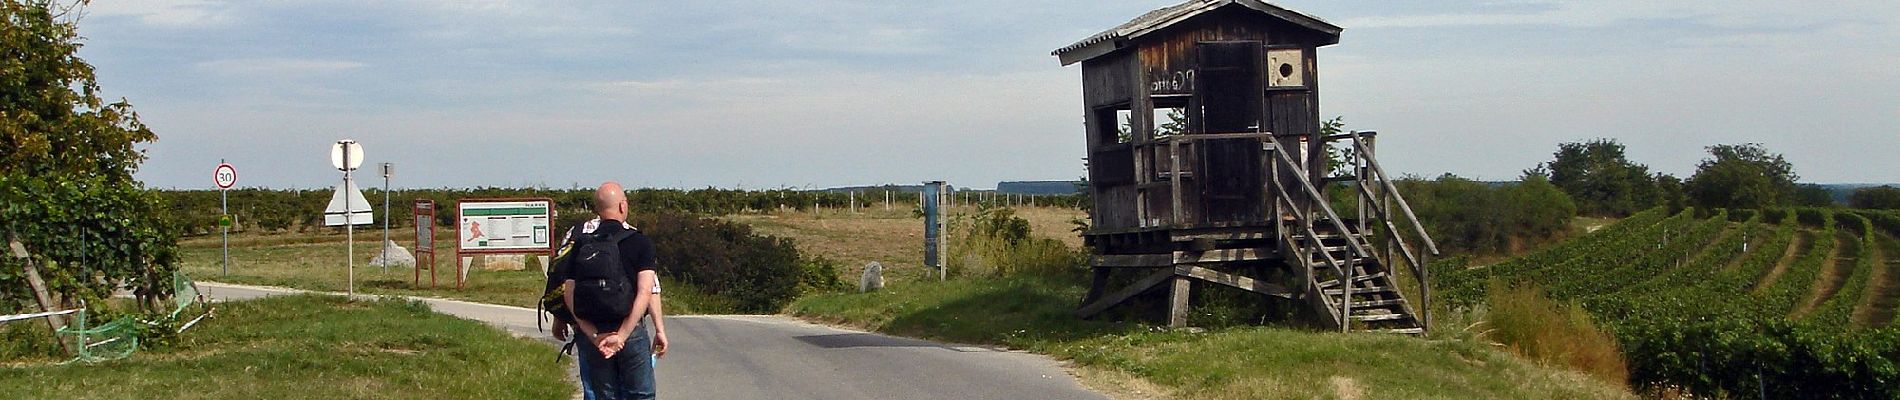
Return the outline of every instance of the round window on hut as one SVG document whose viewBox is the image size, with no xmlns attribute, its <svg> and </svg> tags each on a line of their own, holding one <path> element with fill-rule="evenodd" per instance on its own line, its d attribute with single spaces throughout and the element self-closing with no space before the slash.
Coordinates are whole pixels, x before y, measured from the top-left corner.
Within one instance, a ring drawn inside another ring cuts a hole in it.
<svg viewBox="0 0 1900 400">
<path fill-rule="evenodd" d="M 1279 74 L 1284 78 L 1291 77 L 1294 71 L 1294 67 L 1289 63 L 1282 63 L 1278 69 Z"/>
</svg>

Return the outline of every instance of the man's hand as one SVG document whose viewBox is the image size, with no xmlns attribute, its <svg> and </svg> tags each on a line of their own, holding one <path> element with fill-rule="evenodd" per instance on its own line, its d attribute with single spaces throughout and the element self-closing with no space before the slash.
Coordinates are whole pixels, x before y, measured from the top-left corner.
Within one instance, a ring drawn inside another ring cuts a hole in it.
<svg viewBox="0 0 1900 400">
<path fill-rule="evenodd" d="M 596 347 L 602 352 L 603 358 L 611 358 L 619 352 L 624 346 L 625 338 L 616 332 L 610 332 L 597 337 Z"/>
<path fill-rule="evenodd" d="M 564 342 L 568 340 L 568 324 L 556 320 L 555 326 L 552 329 L 552 336 L 559 341 L 563 341 Z"/>
<path fill-rule="evenodd" d="M 668 341 L 664 332 L 660 331 L 655 333 L 652 349 L 653 354 L 657 358 L 662 358 L 665 356 L 668 345 Z"/>
</svg>

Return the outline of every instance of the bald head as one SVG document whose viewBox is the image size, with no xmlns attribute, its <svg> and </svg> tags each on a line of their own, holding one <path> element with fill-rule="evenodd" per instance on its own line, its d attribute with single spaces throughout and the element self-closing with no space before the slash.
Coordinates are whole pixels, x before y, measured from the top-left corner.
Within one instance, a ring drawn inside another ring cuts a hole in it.
<svg viewBox="0 0 1900 400">
<path fill-rule="evenodd" d="M 599 186 L 594 195 L 594 211 L 600 218 L 624 221 L 627 216 L 627 205 L 624 190 L 621 185 L 613 181 L 608 181 Z"/>
</svg>

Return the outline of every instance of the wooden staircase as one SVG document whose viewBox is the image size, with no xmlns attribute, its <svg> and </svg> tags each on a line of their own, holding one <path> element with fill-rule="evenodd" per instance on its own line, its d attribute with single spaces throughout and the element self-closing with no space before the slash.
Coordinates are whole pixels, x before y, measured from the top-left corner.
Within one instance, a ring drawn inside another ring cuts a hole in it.
<svg viewBox="0 0 1900 400">
<path fill-rule="evenodd" d="M 1372 155 L 1371 134 L 1352 132 L 1325 138 L 1329 141 L 1349 138 L 1353 147 L 1350 167 L 1354 175 L 1343 177 L 1317 177 L 1276 147 L 1267 149 L 1277 175 L 1283 167 L 1296 178 L 1269 185 L 1279 220 L 1281 258 L 1303 277 L 1305 288 L 1300 294 L 1328 326 L 1343 331 L 1359 330 L 1406 334 L 1423 334 L 1428 327 L 1429 314 L 1419 316 L 1399 289 L 1386 259 L 1395 258 L 1402 260 L 1419 283 L 1419 294 L 1429 301 L 1429 272 L 1424 268 L 1426 256 L 1437 254 L 1436 246 Z M 1323 182 L 1352 182 L 1358 195 L 1356 219 L 1345 219 L 1326 201 L 1307 201 L 1327 198 L 1313 181 Z M 1380 227 L 1387 245 L 1377 248 L 1367 235 Z M 1393 221 L 1403 217 L 1414 230 L 1402 233 Z M 1404 235 L 1424 242 L 1425 248 L 1415 252 Z"/>
<path fill-rule="evenodd" d="M 1343 330 L 1363 330 L 1388 333 L 1419 334 L 1424 333 L 1424 327 L 1409 303 L 1399 291 L 1392 273 L 1377 255 L 1362 258 L 1355 255 L 1349 241 L 1357 241 L 1360 247 L 1370 249 L 1372 245 L 1361 232 L 1351 231 L 1355 224 L 1347 223 L 1348 233 L 1333 232 L 1325 223 L 1316 228 L 1317 238 L 1298 234 L 1291 237 L 1296 246 L 1317 241 L 1314 251 L 1325 254 L 1312 254 L 1304 267 L 1315 272 L 1308 281 L 1308 293 L 1320 294 L 1311 298 L 1318 313 L 1330 321 L 1339 321 L 1342 314 L 1349 316 Z M 1350 270 L 1350 285 L 1342 286 L 1341 270 Z M 1342 267 L 1335 271 L 1333 262 L 1337 262 Z"/>
</svg>

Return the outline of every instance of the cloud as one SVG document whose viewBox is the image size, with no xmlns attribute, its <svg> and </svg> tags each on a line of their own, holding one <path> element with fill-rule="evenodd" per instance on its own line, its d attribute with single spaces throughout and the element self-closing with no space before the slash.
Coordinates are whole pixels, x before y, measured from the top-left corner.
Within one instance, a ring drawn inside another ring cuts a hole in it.
<svg viewBox="0 0 1900 400">
<path fill-rule="evenodd" d="M 90 16 L 132 18 L 147 26 L 174 29 L 199 29 L 226 26 L 238 20 L 236 13 L 228 3 L 216 1 L 198 0 L 121 0 L 98 2 L 85 8 L 85 13 Z"/>
<path fill-rule="evenodd" d="M 283 77 L 290 77 L 330 73 L 364 68 L 368 65 L 362 62 L 342 60 L 268 58 L 255 58 L 251 59 L 228 59 L 200 62 L 193 65 L 197 68 L 208 72 L 224 74 L 269 75 Z"/>
</svg>

